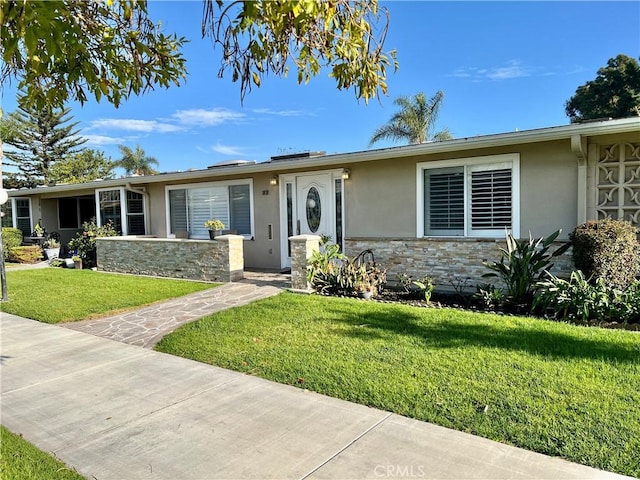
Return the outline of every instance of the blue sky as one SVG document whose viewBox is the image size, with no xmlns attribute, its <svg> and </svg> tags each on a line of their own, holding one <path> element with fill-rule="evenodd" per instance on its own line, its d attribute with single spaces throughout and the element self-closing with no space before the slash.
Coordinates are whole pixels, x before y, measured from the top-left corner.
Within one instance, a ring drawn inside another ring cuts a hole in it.
<svg viewBox="0 0 640 480">
<path fill-rule="evenodd" d="M 152 19 L 161 20 L 167 33 L 174 31 L 192 40 L 184 50 L 189 76 L 184 86 L 157 90 L 140 97 L 133 97 L 117 109 L 106 103 L 71 104 L 72 112 L 91 148 L 101 149 L 114 159 L 119 158 L 117 144 L 140 145 L 145 151 L 159 160 L 161 172 L 207 167 L 221 161 L 240 159 L 263 161 L 273 155 L 323 150 L 330 154 L 366 150 L 372 133 L 396 111 L 393 98 L 423 91 L 429 96 L 442 89 L 446 95 L 437 126 L 448 127 L 456 138 L 568 124 L 563 105 L 579 86 L 592 79 L 608 59 L 621 53 L 637 58 L 640 54 L 640 2 L 384 2 L 392 17 L 385 48 L 398 50 L 399 70 L 388 78 L 389 96 L 366 103 L 357 100 L 351 91 L 338 91 L 325 71 L 306 85 L 297 85 L 294 74 L 287 78 L 267 77 L 260 88 L 254 88 L 241 105 L 238 84 L 216 77 L 221 58 L 208 39 L 200 39 L 201 1 L 151 1 L 149 8 Z M 15 109 L 15 90 L 10 87 L 3 92 L 2 102 L 5 113 Z M 394 144 L 379 142 L 377 148 Z"/>
</svg>

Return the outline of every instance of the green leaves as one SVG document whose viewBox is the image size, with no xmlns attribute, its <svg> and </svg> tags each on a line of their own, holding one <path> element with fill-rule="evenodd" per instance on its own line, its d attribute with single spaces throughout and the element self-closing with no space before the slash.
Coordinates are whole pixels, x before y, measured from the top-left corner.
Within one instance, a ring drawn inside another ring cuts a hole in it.
<svg viewBox="0 0 640 480">
<path fill-rule="evenodd" d="M 374 34 L 374 28 L 380 20 L 376 0 L 340 0 L 329 2 L 321 2 L 308 0 L 286 1 L 241 1 L 225 6 L 222 1 L 205 0 L 205 10 L 201 33 L 211 36 L 215 43 L 221 46 L 223 53 L 222 65 L 218 74 L 221 78 L 230 69 L 233 81 L 240 81 L 241 99 L 251 90 L 252 85 L 260 86 L 262 76 L 270 72 L 280 76 L 286 76 L 290 65 L 295 65 L 298 83 L 306 83 L 325 67 L 331 68 L 330 76 L 336 79 L 338 89 L 353 89 L 357 98 L 368 100 L 387 93 L 386 70 L 392 66 L 397 69 L 395 51 L 382 52 L 389 19 L 386 9 L 387 19 L 379 34 Z"/>
<path fill-rule="evenodd" d="M 25 91 L 25 102 L 41 109 L 45 106 L 62 107 L 69 98 L 84 103 L 91 94 L 99 101 L 103 97 L 116 106 L 130 95 L 143 93 L 159 85 L 165 87 L 176 84 L 186 77 L 186 66 L 180 50 L 187 39 L 164 35 L 148 17 L 146 1 L 124 0 L 115 2 L 37 1 L 7 0 L 0 4 L 2 54 L 4 62 L 0 70 L 2 84 L 15 78 L 19 80 L 18 86 Z"/>
<path fill-rule="evenodd" d="M 622 54 L 608 60 L 606 67 L 600 68 L 595 79 L 578 87 L 575 93 L 565 104 L 565 114 L 570 117 L 572 123 L 590 119 L 607 118 L 623 118 L 640 116 L 640 65 L 636 59 Z"/>
<path fill-rule="evenodd" d="M 530 304 L 533 299 L 533 294 L 537 286 L 537 282 L 541 280 L 544 273 L 552 267 L 551 259 L 567 251 L 571 244 L 567 242 L 551 253 L 547 253 L 552 244 L 562 231 L 558 230 L 550 235 L 546 239 L 542 237 L 536 240 L 529 234 L 529 240 L 518 240 L 510 232 L 505 232 L 507 248 L 500 248 L 502 256 L 499 262 L 488 262 L 483 264 L 493 272 L 482 275 L 485 277 L 499 277 L 507 287 L 508 300 L 515 304 Z"/>
<path fill-rule="evenodd" d="M 422 91 L 411 97 L 402 96 L 395 99 L 393 103 L 401 108 L 394 114 L 389 121 L 375 131 L 369 143 L 370 146 L 385 138 L 396 141 L 405 141 L 409 143 L 422 143 L 426 141 L 442 141 L 454 138 L 447 129 L 442 130 L 432 134 L 444 96 L 443 91 L 438 91 L 428 100 Z"/>
</svg>

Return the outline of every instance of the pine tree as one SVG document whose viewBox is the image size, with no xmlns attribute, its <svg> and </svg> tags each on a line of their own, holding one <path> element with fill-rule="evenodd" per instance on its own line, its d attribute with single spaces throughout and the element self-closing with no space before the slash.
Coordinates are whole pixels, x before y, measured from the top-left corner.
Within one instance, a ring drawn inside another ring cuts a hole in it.
<svg viewBox="0 0 640 480">
<path fill-rule="evenodd" d="M 78 136 L 78 130 L 74 130 L 78 122 L 69 123 L 72 119 L 69 108 L 56 109 L 52 108 L 37 109 L 29 106 L 23 105 L 19 101 L 20 107 L 9 116 L 18 128 L 11 137 L 4 142 L 18 150 L 5 151 L 6 164 L 18 168 L 14 179 L 23 186 L 31 187 L 50 184 L 50 169 L 54 163 L 67 155 L 78 151 L 77 147 L 88 141 Z"/>
</svg>

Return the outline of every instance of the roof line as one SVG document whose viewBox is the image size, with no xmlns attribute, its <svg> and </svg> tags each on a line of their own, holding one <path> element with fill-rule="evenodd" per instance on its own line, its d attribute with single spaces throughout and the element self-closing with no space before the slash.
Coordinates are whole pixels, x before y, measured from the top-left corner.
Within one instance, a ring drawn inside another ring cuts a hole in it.
<svg viewBox="0 0 640 480">
<path fill-rule="evenodd" d="M 249 165 L 220 166 L 214 169 L 202 169 L 153 175 L 128 177 L 77 184 L 67 184 L 8 191 L 11 196 L 29 195 L 39 193 L 51 193 L 94 188 L 106 188 L 112 186 L 123 186 L 127 183 L 135 185 L 227 176 L 242 173 L 257 173 L 340 165 L 370 161 L 468 150 L 557 140 L 579 135 L 589 136 L 640 131 L 640 117 L 623 119 L 609 120 L 520 131 L 461 138 L 447 141 L 390 147 L 380 149 L 332 154 L 324 156 L 288 160 L 284 159 L 273 162 L 269 161 Z"/>
</svg>

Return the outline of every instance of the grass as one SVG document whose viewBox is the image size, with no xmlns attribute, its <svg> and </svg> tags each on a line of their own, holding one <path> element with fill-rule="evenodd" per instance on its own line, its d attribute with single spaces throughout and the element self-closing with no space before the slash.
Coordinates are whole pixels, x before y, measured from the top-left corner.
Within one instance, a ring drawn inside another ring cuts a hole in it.
<svg viewBox="0 0 640 480">
<path fill-rule="evenodd" d="M 74 321 L 107 315 L 166 299 L 177 297 L 216 286 L 208 283 L 134 276 L 110 274 L 88 270 L 82 270 L 55 268 L 46 268 L 14 271 L 7 271 L 8 302 L 1 304 L 2 311 L 48 323 L 56 323 Z"/>
<path fill-rule="evenodd" d="M 228 368 L 419 419 L 594 467 L 633 476 L 640 475 L 640 333 L 588 328 L 530 318 L 492 315 L 448 309 L 424 309 L 348 299 L 285 294 L 213 315 L 182 327 L 158 343 L 157 350 Z"/>
<path fill-rule="evenodd" d="M 17 435 L 11 432 L 3 426 L 0 426 L 1 441 L 0 446 L 0 477 L 4 480 L 81 480 L 85 478 L 67 467 L 53 457 L 37 448 Z"/>
</svg>

